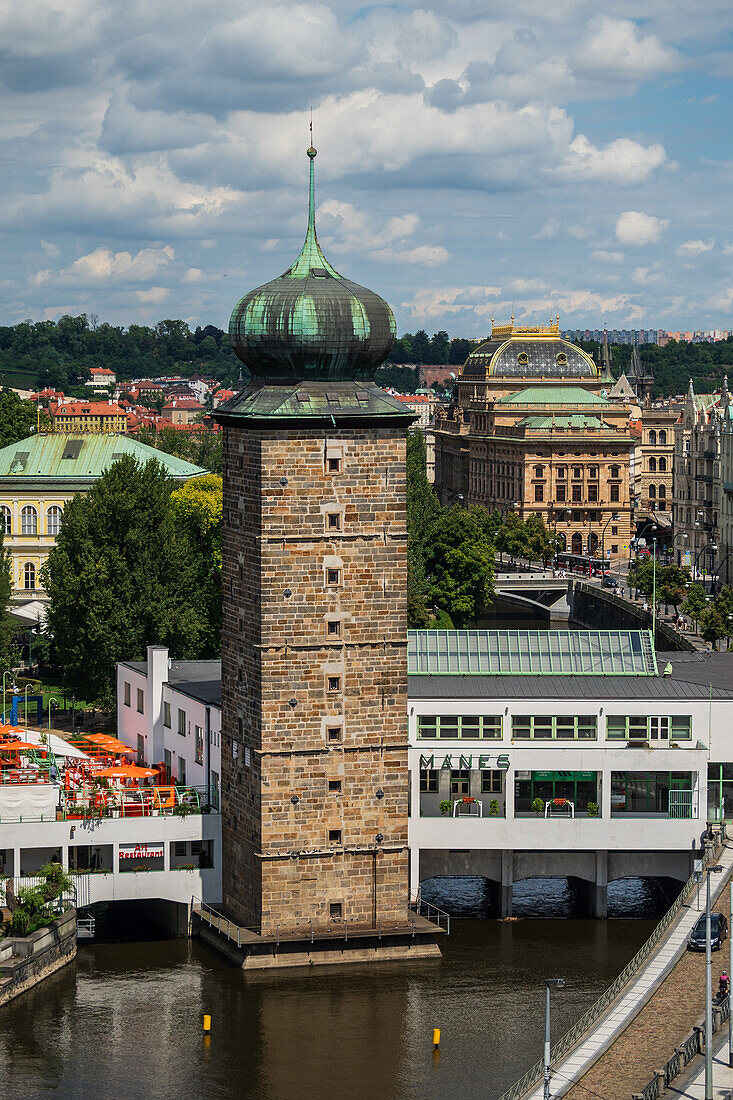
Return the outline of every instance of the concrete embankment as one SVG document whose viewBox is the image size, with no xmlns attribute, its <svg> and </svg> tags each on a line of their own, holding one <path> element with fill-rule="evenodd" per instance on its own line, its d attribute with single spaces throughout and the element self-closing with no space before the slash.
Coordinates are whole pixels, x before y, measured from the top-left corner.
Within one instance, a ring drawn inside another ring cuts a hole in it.
<svg viewBox="0 0 733 1100">
<path fill-rule="evenodd" d="M 597 629 L 652 629 L 652 613 L 635 604 L 616 595 L 612 591 L 583 582 L 575 581 L 572 586 L 571 603 L 571 615 L 573 620 L 585 627 Z M 704 646 L 704 642 L 698 645 L 689 637 L 674 629 L 672 625 L 657 617 L 655 626 L 656 646 L 661 651 L 693 651 Z"/>
<path fill-rule="evenodd" d="M 9 937 L 0 941 L 0 1007 L 24 992 L 32 988 L 44 979 L 68 964 L 76 957 L 77 949 L 76 910 L 70 909 L 64 913 L 48 927 L 39 930 L 26 937 Z"/>
</svg>

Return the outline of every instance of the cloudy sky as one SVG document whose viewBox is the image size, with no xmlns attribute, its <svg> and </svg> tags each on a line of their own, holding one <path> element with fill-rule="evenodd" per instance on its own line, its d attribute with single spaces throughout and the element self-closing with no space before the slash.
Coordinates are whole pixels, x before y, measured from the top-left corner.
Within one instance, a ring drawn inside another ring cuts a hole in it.
<svg viewBox="0 0 733 1100">
<path fill-rule="evenodd" d="M 733 227 L 731 223 L 733 20 L 731 0 L 605 0 L 443 0 L 365 5 L 350 1 L 253 3 L 248 0 L 5 0 L 0 6 L 0 80 L 2 84 L 0 324 L 84 311 L 121 325 L 173 317 L 225 327 L 236 298 L 285 270 L 300 248 L 305 225 L 309 107 L 313 106 L 319 236 L 329 258 L 342 273 L 382 293 L 394 307 L 399 331 L 446 328 L 452 335 L 477 336 L 487 332 L 492 314 L 543 321 L 558 309 L 564 327 L 733 328 Z"/>
</svg>

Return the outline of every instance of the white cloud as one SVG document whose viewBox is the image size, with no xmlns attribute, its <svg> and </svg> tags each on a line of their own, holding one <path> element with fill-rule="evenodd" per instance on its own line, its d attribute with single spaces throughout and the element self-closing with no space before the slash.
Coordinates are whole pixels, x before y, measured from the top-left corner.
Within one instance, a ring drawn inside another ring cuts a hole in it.
<svg viewBox="0 0 733 1100">
<path fill-rule="evenodd" d="M 665 282 L 665 276 L 662 270 L 655 267 L 649 267 L 637 266 L 633 271 L 631 277 L 633 282 L 639 285 L 646 286 Z"/>
<path fill-rule="evenodd" d="M 185 273 L 182 281 L 185 283 L 198 283 L 204 281 L 205 276 L 201 268 L 189 267 Z"/>
<path fill-rule="evenodd" d="M 693 257 L 713 250 L 715 243 L 713 239 L 706 241 L 699 239 L 694 240 L 689 240 L 681 244 L 676 250 L 677 255 L 683 257 Z"/>
<path fill-rule="evenodd" d="M 40 243 L 42 249 L 46 256 L 50 258 L 56 258 L 60 254 L 60 250 L 58 246 L 51 242 L 41 240 Z"/>
<path fill-rule="evenodd" d="M 635 23 L 629 20 L 615 18 L 609 15 L 601 15 L 590 24 L 586 33 L 574 52 L 575 62 L 578 69 L 596 78 L 614 77 L 619 79 L 634 80 L 648 79 L 656 74 L 676 71 L 685 64 L 677 51 L 667 46 L 653 33 L 644 35 Z"/>
<path fill-rule="evenodd" d="M 136 296 L 142 303 L 158 303 L 163 301 L 169 296 L 169 290 L 158 286 L 154 286 L 144 290 L 136 291 Z"/>
<path fill-rule="evenodd" d="M 623 263 L 625 258 L 623 253 L 616 251 L 610 251 L 602 249 L 598 249 L 591 252 L 591 258 L 600 263 L 615 265 Z"/>
<path fill-rule="evenodd" d="M 71 285 L 86 286 L 99 282 L 135 283 L 148 281 L 162 268 L 166 267 L 173 261 L 175 254 L 172 247 L 166 246 L 160 249 L 143 249 L 133 256 L 130 252 L 122 251 L 115 253 L 108 248 L 100 247 L 90 253 L 80 257 L 69 266 L 55 275 L 49 270 L 39 271 L 34 278 L 36 286 L 50 281 L 55 285 Z"/>
<path fill-rule="evenodd" d="M 637 184 L 645 181 L 654 170 L 664 164 L 667 158 L 664 147 L 657 143 L 647 146 L 628 138 L 620 138 L 613 141 L 604 148 L 595 147 L 584 134 L 574 138 L 569 147 L 563 164 L 557 173 L 569 180 L 594 180 L 611 182 L 623 185 Z"/>
<path fill-rule="evenodd" d="M 449 258 L 449 252 L 441 246 L 417 246 L 411 249 L 399 251 L 386 248 L 375 251 L 371 253 L 372 258 L 382 262 L 400 264 L 419 264 L 430 267 L 445 263 Z"/>
<path fill-rule="evenodd" d="M 659 240 L 664 230 L 669 224 L 669 220 L 660 218 L 638 211 L 626 211 L 620 214 L 616 222 L 615 233 L 617 240 L 624 245 L 633 246 L 643 246 L 655 243 Z"/>
<path fill-rule="evenodd" d="M 554 215 L 546 221 L 537 233 L 533 235 L 533 239 L 538 240 L 547 240 L 554 239 L 559 235 L 561 227 L 560 219 Z"/>
</svg>

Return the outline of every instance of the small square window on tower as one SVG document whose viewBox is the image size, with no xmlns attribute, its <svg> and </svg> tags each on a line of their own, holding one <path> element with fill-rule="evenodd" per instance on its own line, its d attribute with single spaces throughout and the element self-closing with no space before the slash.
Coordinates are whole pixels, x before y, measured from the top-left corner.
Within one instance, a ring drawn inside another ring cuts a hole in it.
<svg viewBox="0 0 733 1100">
<path fill-rule="evenodd" d="M 328 780 L 328 789 L 329 793 L 341 793 L 342 789 L 342 781 L 337 779 L 335 780 Z"/>
<path fill-rule="evenodd" d="M 327 524 L 327 529 L 334 531 L 341 531 L 341 516 L 339 512 L 326 512 Z"/>
<path fill-rule="evenodd" d="M 331 902 L 329 905 L 329 917 L 332 919 L 342 919 L 343 911 L 343 906 L 341 902 Z"/>
<path fill-rule="evenodd" d="M 328 473 L 336 473 L 340 472 L 341 468 L 341 457 L 327 457 L 327 463 L 326 467 Z"/>
<path fill-rule="evenodd" d="M 330 844 L 340 845 L 342 842 L 342 831 L 339 829 L 330 829 L 328 833 L 328 840 Z"/>
<path fill-rule="evenodd" d="M 336 693 L 341 691 L 341 676 L 337 675 L 329 675 L 327 678 L 327 689 L 329 693 Z"/>
<path fill-rule="evenodd" d="M 340 620 L 327 620 L 327 635 L 332 638 L 339 638 L 341 635 L 341 624 Z"/>
<path fill-rule="evenodd" d="M 331 743 L 338 743 L 342 741 L 342 726 L 330 726 L 327 730 L 327 740 Z"/>
<path fill-rule="evenodd" d="M 328 568 L 326 572 L 327 585 L 332 586 L 339 586 L 341 583 L 341 570 L 338 568 Z"/>
</svg>

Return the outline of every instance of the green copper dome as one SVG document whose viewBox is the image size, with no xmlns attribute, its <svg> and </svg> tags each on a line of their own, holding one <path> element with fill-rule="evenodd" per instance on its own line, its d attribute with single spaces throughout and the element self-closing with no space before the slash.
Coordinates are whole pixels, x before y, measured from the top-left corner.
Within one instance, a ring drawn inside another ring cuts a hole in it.
<svg viewBox="0 0 733 1100">
<path fill-rule="evenodd" d="M 395 341 L 396 327 L 390 306 L 375 293 L 341 276 L 327 261 L 320 247 L 315 228 L 314 161 L 316 150 L 311 147 L 307 152 L 310 162 L 310 183 L 308 228 L 302 250 L 293 265 L 278 278 L 251 291 L 239 301 L 232 312 L 229 328 L 231 343 L 238 358 L 246 364 L 254 378 L 270 382 L 301 380 L 343 380 L 372 378 L 376 368 L 385 360 Z"/>
</svg>

